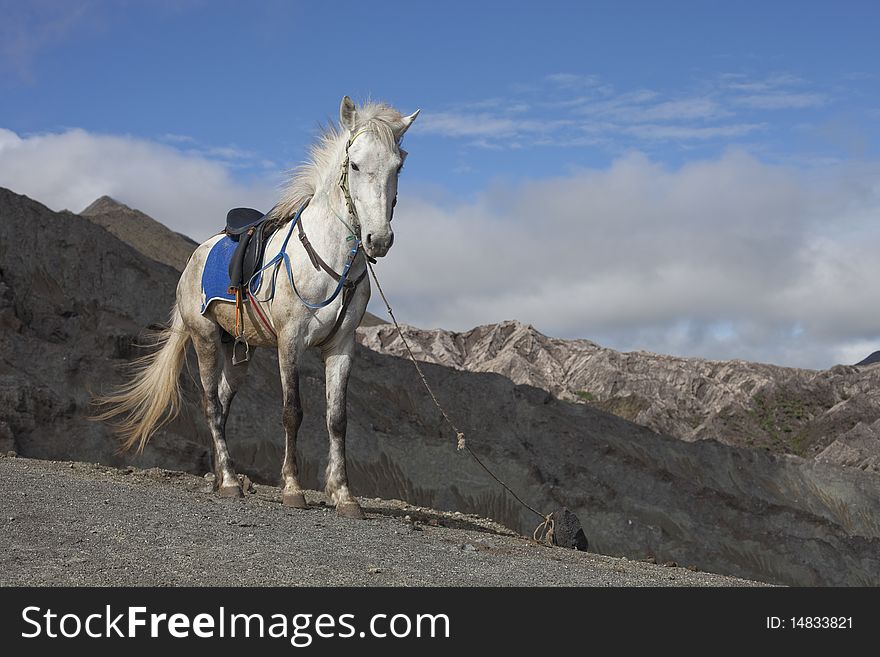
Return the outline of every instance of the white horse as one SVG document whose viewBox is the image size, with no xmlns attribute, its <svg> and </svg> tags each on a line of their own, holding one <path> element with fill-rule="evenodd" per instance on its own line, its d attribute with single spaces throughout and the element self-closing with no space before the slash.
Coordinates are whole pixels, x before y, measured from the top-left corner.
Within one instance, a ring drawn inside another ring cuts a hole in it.
<svg viewBox="0 0 880 657">
<path fill-rule="evenodd" d="M 311 150 L 311 159 L 296 170 L 269 218 L 279 227 L 266 246 L 265 261 L 277 254 L 278 274 L 265 271 L 255 295 L 244 305 L 236 323 L 235 303 L 212 302 L 203 314 L 201 280 L 207 256 L 222 234 L 210 238 L 195 250 L 181 276 L 169 327 L 159 336 L 160 348 L 139 361 L 136 377 L 113 394 L 100 400 L 106 407 L 98 419 L 122 418 L 117 427 L 125 448 L 142 450 L 156 429 L 174 418 L 180 407 L 179 378 L 188 341 L 192 340 L 198 360 L 206 414 L 213 440 L 216 483 L 220 496 L 243 495 L 226 446 L 225 426 L 232 401 L 247 372 L 247 363 L 233 365 L 233 346 L 228 336 L 239 334 L 250 346 L 278 347 L 283 396 L 283 419 L 287 445 L 282 466 L 283 504 L 297 508 L 307 508 L 298 477 L 296 441 L 302 418 L 298 364 L 305 348 L 319 346 L 326 368 L 327 425 L 330 445 L 325 487 L 340 516 L 363 519 L 363 512 L 349 489 L 345 464 L 346 396 L 355 343 L 354 335 L 371 296 L 365 258 L 384 257 L 394 241 L 390 223 L 397 194 L 398 178 L 406 154 L 400 147 L 400 140 L 420 112 L 405 117 L 387 105 L 371 102 L 357 108 L 347 95 L 340 105 L 340 129 L 330 126 Z M 294 215 L 307 233 L 313 251 L 303 248 L 300 239 L 286 239 L 293 230 Z M 315 262 L 315 253 L 334 273 L 347 270 L 349 285 L 343 286 Z M 311 303 L 326 300 L 343 287 L 348 287 L 323 308 Z M 274 282 L 274 297 L 266 300 Z"/>
</svg>

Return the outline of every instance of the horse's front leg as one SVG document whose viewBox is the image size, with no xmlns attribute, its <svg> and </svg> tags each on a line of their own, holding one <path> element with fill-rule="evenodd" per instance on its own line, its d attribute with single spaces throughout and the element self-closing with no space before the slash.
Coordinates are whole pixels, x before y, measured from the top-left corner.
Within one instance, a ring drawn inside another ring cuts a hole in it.
<svg viewBox="0 0 880 657">
<path fill-rule="evenodd" d="M 295 337 L 284 339 L 279 335 L 279 359 L 283 396 L 283 424 L 285 431 L 285 452 L 282 467 L 282 501 L 285 506 L 302 509 L 308 508 L 299 480 L 296 449 L 297 436 L 303 416 L 299 387 L 299 370 L 298 365 L 299 351 Z"/>
<path fill-rule="evenodd" d="M 354 346 L 354 336 L 343 345 L 328 352 L 324 355 L 326 378 L 327 418 L 330 445 L 328 466 L 326 472 L 326 491 L 336 506 L 338 515 L 356 519 L 363 519 L 364 515 L 358 503 L 349 490 L 345 460 L 345 442 L 347 422 L 347 388 L 352 365 Z"/>
</svg>

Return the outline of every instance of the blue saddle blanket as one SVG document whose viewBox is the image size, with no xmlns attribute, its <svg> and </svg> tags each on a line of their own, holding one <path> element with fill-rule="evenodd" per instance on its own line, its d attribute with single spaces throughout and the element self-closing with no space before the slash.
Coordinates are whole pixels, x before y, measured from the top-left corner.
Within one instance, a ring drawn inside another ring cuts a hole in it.
<svg viewBox="0 0 880 657">
<path fill-rule="evenodd" d="M 229 292 L 229 265 L 238 243 L 225 234 L 212 248 L 208 256 L 204 267 L 201 281 L 202 293 L 201 312 L 203 315 L 213 301 L 235 302 L 235 294 Z M 259 289 L 262 273 L 257 273 L 250 285 L 251 292 L 255 293 Z"/>
</svg>

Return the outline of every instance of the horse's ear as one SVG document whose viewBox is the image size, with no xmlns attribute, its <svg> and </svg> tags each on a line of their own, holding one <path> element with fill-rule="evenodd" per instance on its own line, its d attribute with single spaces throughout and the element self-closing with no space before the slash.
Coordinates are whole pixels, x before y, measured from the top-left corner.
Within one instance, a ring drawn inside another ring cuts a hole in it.
<svg viewBox="0 0 880 657">
<path fill-rule="evenodd" d="M 343 127 L 349 130 L 353 130 L 356 124 L 357 114 L 356 106 L 349 96 L 345 95 L 342 100 L 340 107 L 340 122 Z"/>
<path fill-rule="evenodd" d="M 409 128 L 418 116 L 421 110 L 417 109 L 414 113 L 408 116 L 402 118 L 402 128 L 398 132 L 396 136 L 398 141 Z"/>
</svg>

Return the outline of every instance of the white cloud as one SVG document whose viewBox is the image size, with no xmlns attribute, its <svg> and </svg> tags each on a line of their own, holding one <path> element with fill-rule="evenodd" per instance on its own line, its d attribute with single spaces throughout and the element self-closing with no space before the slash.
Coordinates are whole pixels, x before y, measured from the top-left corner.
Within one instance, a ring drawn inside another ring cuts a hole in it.
<svg viewBox="0 0 880 657">
<path fill-rule="evenodd" d="M 0 129 L 0 185 L 29 196 L 56 210 L 65 209 L 80 211 L 99 196 L 107 194 L 128 205 L 139 209 L 195 239 L 205 238 L 222 227 L 228 208 L 244 204 L 267 209 L 277 195 L 271 184 L 246 185 L 236 181 L 230 173 L 230 165 L 200 153 L 187 153 L 171 146 L 126 136 L 95 135 L 79 129 L 22 137 L 9 130 Z M 239 152 L 222 151 L 216 154 L 228 157 L 239 155 Z"/>
<path fill-rule="evenodd" d="M 734 98 L 733 102 L 744 107 L 755 109 L 773 110 L 786 109 L 800 109 L 820 106 L 826 102 L 825 96 L 815 93 L 802 93 L 768 92 L 769 93 L 753 94 Z"/>
<path fill-rule="evenodd" d="M 696 97 L 664 102 L 644 109 L 637 116 L 638 120 L 649 121 L 678 121 L 694 119 L 712 119 L 730 116 L 731 112 L 720 107 L 717 101 L 707 97 Z"/>
<path fill-rule="evenodd" d="M 660 96 L 657 91 L 643 90 L 614 94 L 610 92 L 593 99 L 581 99 L 580 107 L 575 108 L 576 113 L 594 116 L 610 116 L 622 119 L 628 119 L 637 113 L 643 111 L 645 104 L 655 100 Z"/>
<path fill-rule="evenodd" d="M 568 73 L 557 73 L 546 76 L 546 80 L 556 86 L 565 89 L 582 89 L 595 87 L 600 84 L 599 76 Z"/>
<path fill-rule="evenodd" d="M 818 109 L 831 104 L 834 98 L 828 89 L 821 93 L 808 81 L 787 73 L 772 73 L 759 78 L 739 73 L 728 73 L 699 80 L 690 89 L 662 90 L 643 88 L 617 89 L 594 75 L 561 72 L 545 76 L 536 83 L 517 86 L 509 98 L 495 97 L 451 104 L 437 111 L 426 108 L 420 132 L 465 140 L 467 146 L 485 149 L 508 149 L 514 142 L 522 147 L 536 146 L 573 147 L 598 145 L 608 152 L 619 153 L 629 148 L 656 149 L 659 144 L 675 143 L 686 149 L 712 142 L 724 147 L 756 132 L 790 124 L 786 111 Z"/>
<path fill-rule="evenodd" d="M 806 81 L 782 72 L 757 79 L 741 74 L 727 74 L 700 83 L 697 91 L 666 93 L 651 89 L 618 90 L 592 75 L 557 73 L 543 77 L 542 84 L 525 87 L 509 99 L 495 97 L 451 105 L 441 111 L 426 110 L 420 132 L 468 140 L 468 145 L 483 148 L 506 149 L 514 141 L 523 146 L 551 146 L 564 147 L 603 144 L 618 152 L 643 140 L 642 148 L 655 147 L 657 142 L 686 142 L 730 141 L 769 127 L 780 111 L 817 108 L 829 102 L 828 95 L 812 90 Z"/>
<path fill-rule="evenodd" d="M 173 143 L 182 143 L 193 144 L 197 141 L 191 136 L 172 133 L 167 133 L 162 136 L 162 141 Z"/>
<path fill-rule="evenodd" d="M 254 152 L 239 148 L 235 146 L 225 146 L 221 147 L 212 147 L 208 148 L 203 151 L 196 151 L 197 154 L 203 154 L 211 158 L 215 158 L 227 161 L 249 161 L 254 159 L 258 156 Z"/>
<path fill-rule="evenodd" d="M 828 97 L 824 94 L 809 90 L 809 85 L 805 80 L 786 73 L 778 73 L 759 79 L 754 79 L 742 74 L 728 74 L 721 76 L 720 88 L 730 94 L 729 102 L 736 106 L 757 110 L 771 110 L 802 109 L 822 106 L 828 102 Z"/>
<path fill-rule="evenodd" d="M 789 73 L 779 73 L 771 74 L 761 79 L 755 79 L 743 73 L 730 73 L 721 75 L 721 86 L 734 91 L 761 92 L 787 87 L 798 86 L 805 84 L 804 80 Z"/>
<path fill-rule="evenodd" d="M 477 324 L 517 317 L 552 335 L 586 337 L 616 347 L 722 358 L 738 357 L 800 366 L 827 367 L 875 343 L 880 349 L 880 307 L 873 303 L 873 283 L 880 275 L 875 245 L 880 241 L 880 170 L 810 170 L 809 178 L 796 167 L 770 166 L 740 151 L 670 170 L 637 153 L 619 159 L 608 169 L 582 171 L 567 177 L 492 187 L 471 204 L 424 202 L 403 187 L 396 223 L 397 243 L 388 258 L 380 263 L 379 274 L 400 319 L 414 324 L 463 330 Z"/>
<path fill-rule="evenodd" d="M 548 124 L 538 120 L 528 120 L 516 119 L 483 112 L 427 112 L 424 117 L 424 124 L 419 127 L 422 134 L 436 133 L 446 136 L 459 137 L 503 138 L 525 133 L 539 133 L 549 129 Z"/>
<path fill-rule="evenodd" d="M 722 358 L 736 357 L 820 368 L 840 361 L 851 362 L 880 345 L 880 306 L 874 303 L 873 281 L 880 280 L 876 244 L 880 242 L 880 167 L 878 163 L 772 166 L 737 151 L 672 170 L 636 152 L 614 161 L 608 168 L 582 170 L 563 177 L 493 185 L 470 202 L 460 203 L 409 187 L 404 177 L 395 221 L 396 245 L 377 269 L 399 318 L 411 324 L 461 329 L 514 317 L 556 336 L 590 338 L 613 347 Z M 80 130 L 24 137 L 0 128 L 0 184 L 57 208 L 79 209 L 106 193 L 199 240 L 221 227 L 227 208 L 244 204 L 267 209 L 277 195 L 271 185 L 237 182 L 229 164 L 132 137 L 94 135 Z"/>
<path fill-rule="evenodd" d="M 730 138 L 742 136 L 754 132 L 763 128 L 765 124 L 743 123 L 706 126 L 640 124 L 622 128 L 620 132 L 651 140 L 704 140 L 720 138 Z"/>
</svg>

